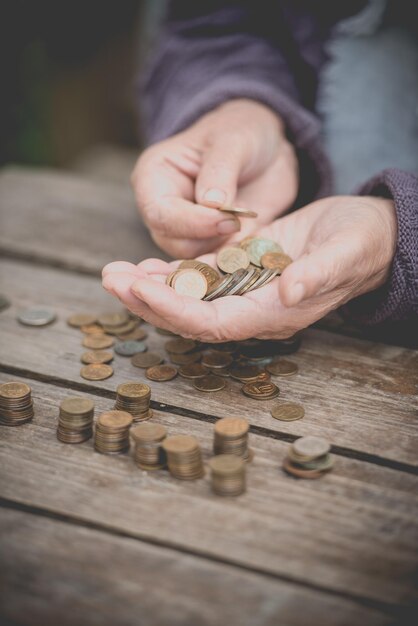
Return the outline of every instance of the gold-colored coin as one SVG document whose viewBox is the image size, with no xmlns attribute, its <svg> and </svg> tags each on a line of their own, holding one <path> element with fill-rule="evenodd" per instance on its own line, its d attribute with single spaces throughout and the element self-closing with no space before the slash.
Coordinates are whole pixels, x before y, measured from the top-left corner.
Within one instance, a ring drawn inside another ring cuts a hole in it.
<svg viewBox="0 0 418 626">
<path fill-rule="evenodd" d="M 83 346 L 92 350 L 102 350 L 113 346 L 115 339 L 111 337 L 104 335 L 88 335 L 83 339 L 82 344 Z"/>
<path fill-rule="evenodd" d="M 269 381 L 266 382 L 262 381 L 257 381 L 246 383 L 242 388 L 242 392 L 246 395 L 254 399 L 261 400 L 268 400 L 278 396 L 280 392 L 278 387 L 273 383 Z"/>
<path fill-rule="evenodd" d="M 97 421 L 99 425 L 109 430 L 116 430 L 128 428 L 132 425 L 132 416 L 128 412 L 124 411 L 115 410 L 111 410 L 103 413 L 99 416 Z"/>
<path fill-rule="evenodd" d="M 248 433 L 249 429 L 249 422 L 245 418 L 233 417 L 227 417 L 221 419 L 216 422 L 214 427 L 215 433 L 223 437 L 228 438 L 232 438 L 241 437 Z"/>
<path fill-rule="evenodd" d="M 226 205 L 222 205 L 224 206 L 217 207 L 218 210 L 229 213 L 238 217 L 254 218 L 258 217 L 258 213 L 254 211 L 247 209 L 239 207 L 234 207 Z"/>
<path fill-rule="evenodd" d="M 163 362 L 164 359 L 159 354 L 151 352 L 147 352 L 143 353 L 138 353 L 134 355 L 131 359 L 131 364 L 137 367 L 141 368 L 146 369 L 153 366 L 158 365 Z"/>
<path fill-rule="evenodd" d="M 203 366 L 210 368 L 216 369 L 220 368 L 224 368 L 228 366 L 233 362 L 233 358 L 230 354 L 219 352 L 214 351 L 203 355 L 201 362 Z"/>
<path fill-rule="evenodd" d="M 128 322 L 130 318 L 129 317 L 129 313 L 126 311 L 119 311 L 121 312 L 109 313 L 105 313 L 97 317 L 99 323 L 103 326 L 109 326 L 107 327 L 116 326 L 120 326 Z"/>
<path fill-rule="evenodd" d="M 201 299 L 205 296 L 208 289 L 208 283 L 204 275 L 196 269 L 184 269 L 177 272 L 172 281 L 172 288 L 180 295 Z"/>
<path fill-rule="evenodd" d="M 131 435 L 134 441 L 145 442 L 158 442 L 165 438 L 167 434 L 167 429 L 163 425 L 152 423 L 145 423 L 136 426 L 131 429 Z"/>
<path fill-rule="evenodd" d="M 88 335 L 104 335 L 104 330 L 99 324 L 93 323 L 92 324 L 84 325 L 80 327 L 81 332 Z"/>
<path fill-rule="evenodd" d="M 0 385 L 0 397 L 6 399 L 17 399 L 24 398 L 31 393 L 31 388 L 27 384 L 19 382 L 7 382 Z"/>
<path fill-rule="evenodd" d="M 81 368 L 80 373 L 82 377 L 88 380 L 97 381 L 106 379 L 112 376 L 114 372 L 112 367 L 108 365 L 104 364 L 90 364 L 85 366 Z"/>
<path fill-rule="evenodd" d="M 96 316 L 88 313 L 83 313 L 81 314 L 75 314 L 71 316 L 67 320 L 67 324 L 73 327 L 79 328 L 83 326 L 89 325 L 95 323 L 97 318 Z"/>
<path fill-rule="evenodd" d="M 70 414 L 71 416 L 84 415 L 94 411 L 94 403 L 90 399 L 78 397 L 74 396 L 75 397 L 68 397 L 63 399 L 60 404 L 60 411 L 66 414 Z"/>
<path fill-rule="evenodd" d="M 117 338 L 122 341 L 140 341 L 146 339 L 148 335 L 146 331 L 141 328 L 137 327 L 135 329 L 127 333 L 119 334 L 118 332 L 117 337 Z"/>
<path fill-rule="evenodd" d="M 266 252 L 261 258 L 261 264 L 263 268 L 268 269 L 275 269 L 281 274 L 287 266 L 293 262 L 292 258 L 286 254 L 282 252 Z"/>
<path fill-rule="evenodd" d="M 132 382 L 127 382 L 125 383 L 121 383 L 117 388 L 117 394 L 121 396 L 126 399 L 132 399 L 145 398 L 151 394 L 151 389 L 148 385 L 144 383 Z"/>
<path fill-rule="evenodd" d="M 202 378 L 208 374 L 208 369 L 199 363 L 191 363 L 182 365 L 179 369 L 179 374 L 184 378 L 191 379 L 195 379 Z"/>
<path fill-rule="evenodd" d="M 298 367 L 296 363 L 283 359 L 278 359 L 266 365 L 267 371 L 276 376 L 285 377 L 292 376 L 298 372 Z"/>
<path fill-rule="evenodd" d="M 220 250 L 217 255 L 216 261 L 220 270 L 228 274 L 231 274 L 240 269 L 247 269 L 249 265 L 250 261 L 245 250 L 238 247 L 229 246 Z"/>
<path fill-rule="evenodd" d="M 174 367 L 170 365 L 156 365 L 151 367 L 146 370 L 146 377 L 153 381 L 159 382 L 163 382 L 171 380 L 177 376 L 178 370 Z"/>
<path fill-rule="evenodd" d="M 304 410 L 303 406 L 292 402 L 287 403 L 279 404 L 273 406 L 271 410 L 271 415 L 276 419 L 282 421 L 295 421 L 304 418 Z"/>
<path fill-rule="evenodd" d="M 101 350 L 96 351 L 92 351 L 84 352 L 81 356 L 81 362 L 85 364 L 95 364 L 108 363 L 112 361 L 114 357 L 112 352 Z"/>
<path fill-rule="evenodd" d="M 212 287 L 212 286 L 219 278 L 219 273 L 213 268 L 209 265 L 203 262 L 199 262 L 195 269 L 196 269 L 203 274 L 207 281 L 208 289 Z"/>
<path fill-rule="evenodd" d="M 194 386 L 197 390 L 205 392 L 214 392 L 219 391 L 225 388 L 226 382 L 222 378 L 212 374 L 208 374 L 208 375 L 198 379 L 194 380 Z"/>
<path fill-rule="evenodd" d="M 169 353 L 169 357 L 172 363 L 179 365 L 184 365 L 189 364 L 196 363 L 200 361 L 202 356 L 200 352 L 188 352 L 190 353 L 181 354 Z"/>
<path fill-rule="evenodd" d="M 258 366 L 254 365 L 236 365 L 230 368 L 230 376 L 233 378 L 242 382 L 252 382 L 257 380 L 262 372 L 262 371 Z"/>
<path fill-rule="evenodd" d="M 127 334 L 135 330 L 138 326 L 138 321 L 136 320 L 129 319 L 127 322 L 121 325 L 113 326 L 102 325 L 103 330 L 108 334 L 113 335 L 120 335 Z"/>
<path fill-rule="evenodd" d="M 195 437 L 188 435 L 175 435 L 169 437 L 165 439 L 162 445 L 166 452 L 171 453 L 178 454 L 191 453 L 198 447 L 198 443 Z"/>
<path fill-rule="evenodd" d="M 178 354 L 182 354 L 189 353 L 197 347 L 197 343 L 191 339 L 178 338 L 170 340 L 165 343 L 165 349 L 170 353 Z"/>
</svg>

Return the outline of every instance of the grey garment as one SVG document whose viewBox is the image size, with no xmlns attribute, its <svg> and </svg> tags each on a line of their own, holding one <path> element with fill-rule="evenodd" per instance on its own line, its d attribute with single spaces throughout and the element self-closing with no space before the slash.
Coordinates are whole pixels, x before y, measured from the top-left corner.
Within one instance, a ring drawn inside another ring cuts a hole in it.
<svg viewBox="0 0 418 626">
<path fill-rule="evenodd" d="M 354 27 L 345 28 L 343 22 L 326 48 L 331 58 L 321 72 L 318 95 L 318 108 L 321 114 L 324 144 L 334 170 L 334 191 L 338 194 L 350 194 L 369 178 L 386 168 L 395 168 L 418 173 L 418 44 L 412 35 L 398 27 L 380 27 L 379 15 L 375 15 L 376 22 L 373 26 L 368 21 L 367 28 L 361 29 L 361 20 Z"/>
</svg>

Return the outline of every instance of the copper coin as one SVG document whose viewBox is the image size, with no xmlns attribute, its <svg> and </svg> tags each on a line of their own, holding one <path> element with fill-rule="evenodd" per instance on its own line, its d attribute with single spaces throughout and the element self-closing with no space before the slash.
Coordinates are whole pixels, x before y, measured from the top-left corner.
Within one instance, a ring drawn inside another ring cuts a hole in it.
<svg viewBox="0 0 418 626">
<path fill-rule="evenodd" d="M 125 334 L 117 334 L 117 338 L 122 341 L 141 341 L 147 338 L 148 335 L 146 331 L 141 328 L 137 327 L 132 331 Z"/>
<path fill-rule="evenodd" d="M 298 367 L 296 363 L 283 359 L 278 359 L 266 365 L 266 369 L 272 374 L 276 376 L 285 377 L 292 376 L 298 372 Z"/>
<path fill-rule="evenodd" d="M 129 321 L 129 313 L 126 311 L 119 311 L 121 312 L 110 313 L 106 313 L 99 315 L 97 319 L 99 323 L 103 326 L 121 326 Z"/>
<path fill-rule="evenodd" d="M 278 270 L 281 275 L 285 268 L 293 262 L 292 258 L 284 253 L 280 252 L 266 252 L 261 258 L 261 264 L 263 268 L 268 269 L 273 269 Z"/>
<path fill-rule="evenodd" d="M 226 438 L 230 438 L 243 437 L 249 430 L 249 423 L 247 419 L 238 417 L 227 417 L 219 420 L 215 423 L 214 429 L 216 433 Z"/>
<path fill-rule="evenodd" d="M 94 411 L 94 403 L 90 399 L 78 397 L 74 396 L 75 397 L 68 397 L 63 399 L 60 404 L 60 410 L 64 412 L 73 416 L 84 415 L 93 411 Z"/>
<path fill-rule="evenodd" d="M 166 438 L 163 442 L 162 446 L 166 452 L 170 453 L 179 454 L 186 454 L 194 451 L 199 448 L 199 444 L 195 437 L 188 435 L 175 435 Z"/>
<path fill-rule="evenodd" d="M 165 438 L 167 434 L 167 429 L 163 425 L 152 423 L 145 423 L 134 427 L 130 433 L 132 437 L 135 441 L 142 442 L 158 442 Z"/>
<path fill-rule="evenodd" d="M 80 373 L 82 377 L 88 380 L 97 381 L 106 379 L 113 375 L 114 372 L 112 367 L 108 365 L 104 364 L 90 364 L 85 366 L 81 368 Z"/>
<path fill-rule="evenodd" d="M 180 354 L 184 354 L 190 352 L 195 349 L 197 345 L 195 341 L 191 339 L 178 338 L 170 340 L 165 343 L 165 348 L 169 353 Z"/>
<path fill-rule="evenodd" d="M 151 394 L 151 389 L 148 385 L 144 383 L 130 382 L 122 383 L 117 387 L 117 394 L 125 399 L 134 400 L 141 398 L 145 398 Z"/>
<path fill-rule="evenodd" d="M 79 328 L 86 325 L 94 324 L 96 321 L 96 316 L 88 313 L 83 313 L 79 314 L 75 314 L 71 316 L 67 319 L 67 324 L 73 327 Z"/>
<path fill-rule="evenodd" d="M 178 370 L 174 367 L 170 365 L 156 365 L 151 367 L 146 370 L 146 377 L 151 380 L 159 382 L 163 382 L 171 380 L 177 376 Z"/>
<path fill-rule="evenodd" d="M 0 385 L 0 397 L 7 399 L 17 399 L 26 397 L 27 395 L 31 393 L 31 389 L 28 385 L 24 383 L 11 381 L 12 382 L 7 382 Z"/>
<path fill-rule="evenodd" d="M 280 392 L 278 387 L 272 382 L 255 381 L 247 383 L 242 387 L 242 392 L 246 395 L 254 399 L 261 400 L 268 400 L 278 396 Z"/>
<path fill-rule="evenodd" d="M 146 369 L 153 366 L 158 365 L 163 362 L 163 358 L 156 353 L 150 352 L 146 352 L 144 353 L 138 353 L 133 356 L 131 360 L 133 366 L 141 368 Z"/>
<path fill-rule="evenodd" d="M 94 350 L 100 350 L 105 349 L 111 347 L 114 343 L 114 338 L 104 335 L 88 335 L 83 339 L 82 344 L 85 347 Z"/>
<path fill-rule="evenodd" d="M 195 379 L 202 378 L 208 374 L 208 369 L 199 363 L 191 363 L 183 365 L 179 368 L 179 374 L 184 378 L 191 379 Z"/>
<path fill-rule="evenodd" d="M 122 335 L 131 332 L 137 328 L 138 324 L 137 320 L 128 320 L 127 322 L 121 325 L 114 326 L 102 325 L 103 330 L 107 333 L 113 335 Z"/>
<path fill-rule="evenodd" d="M 112 361 L 114 357 L 112 352 L 101 350 L 96 351 L 88 351 L 83 353 L 81 357 L 81 362 L 85 364 L 99 364 L 108 363 Z"/>
<path fill-rule="evenodd" d="M 304 418 L 304 410 L 303 406 L 292 402 L 287 402 L 289 403 L 285 403 L 274 405 L 271 410 L 271 415 L 276 419 L 282 421 L 295 421 Z"/>
<path fill-rule="evenodd" d="M 223 368 L 229 366 L 233 362 L 233 358 L 230 354 L 218 352 L 212 352 L 205 354 L 202 358 L 202 365 L 207 367 L 216 369 L 217 368 Z"/>
<path fill-rule="evenodd" d="M 99 425 L 103 426 L 108 429 L 115 429 L 117 430 L 130 427 L 132 423 L 133 419 L 130 413 L 123 411 L 115 410 L 111 410 L 103 413 L 99 416 L 97 421 Z"/>
<path fill-rule="evenodd" d="M 246 269 L 249 265 L 250 261 L 245 250 L 238 247 L 229 246 L 220 250 L 217 255 L 216 260 L 218 266 L 220 270 L 228 274 L 231 274 L 240 269 Z"/>
<path fill-rule="evenodd" d="M 205 296 L 208 289 L 208 283 L 204 275 L 196 269 L 182 269 L 177 272 L 172 281 L 172 288 L 180 295 L 201 299 Z"/>
<path fill-rule="evenodd" d="M 245 366 L 240 365 L 236 365 L 230 368 L 230 376 L 233 378 L 242 382 L 247 382 L 256 381 L 262 370 L 257 366 L 253 365 Z"/>
<path fill-rule="evenodd" d="M 202 273 L 206 279 L 209 289 L 219 278 L 219 273 L 213 268 L 209 265 L 203 262 L 199 262 L 195 269 Z"/>
<path fill-rule="evenodd" d="M 222 475 L 239 474 L 243 474 L 246 468 L 245 463 L 242 458 L 235 455 L 227 454 L 219 454 L 209 460 L 209 465 L 212 471 L 213 472 Z"/>
<path fill-rule="evenodd" d="M 234 207 L 226 205 L 222 205 L 224 206 L 216 207 L 219 211 L 226 212 L 238 216 L 236 217 L 241 217 L 254 218 L 258 217 L 258 213 L 254 211 L 240 207 Z"/>
<path fill-rule="evenodd" d="M 326 472 L 325 470 L 320 471 L 313 469 L 304 469 L 297 467 L 293 465 L 290 459 L 286 458 L 283 462 L 283 469 L 288 473 L 298 478 L 314 479 L 322 477 Z"/>
<path fill-rule="evenodd" d="M 259 375 L 258 375 L 256 380 L 261 382 L 262 381 L 269 381 L 271 377 L 269 372 L 262 370 Z"/>
<path fill-rule="evenodd" d="M 211 374 L 209 374 L 201 378 L 194 380 L 193 384 L 196 389 L 200 391 L 207 392 L 212 392 L 219 391 L 225 388 L 226 382 L 222 378 Z"/>
<path fill-rule="evenodd" d="M 92 324 L 84 325 L 80 327 L 81 332 L 85 334 L 92 335 L 104 335 L 104 330 L 99 324 L 93 323 Z"/>
<path fill-rule="evenodd" d="M 179 365 L 184 365 L 199 362 L 201 359 L 201 353 L 196 351 L 183 354 L 179 354 L 169 353 L 169 357 L 172 363 Z"/>
</svg>

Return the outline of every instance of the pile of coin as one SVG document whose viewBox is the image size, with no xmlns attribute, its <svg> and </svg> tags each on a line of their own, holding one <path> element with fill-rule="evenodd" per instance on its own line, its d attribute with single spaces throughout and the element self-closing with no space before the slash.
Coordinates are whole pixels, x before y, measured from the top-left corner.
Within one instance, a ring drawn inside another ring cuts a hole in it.
<svg viewBox="0 0 418 626">
<path fill-rule="evenodd" d="M 215 455 L 231 454 L 240 457 L 246 461 L 251 460 L 252 456 L 248 446 L 248 441 L 249 423 L 245 418 L 233 417 L 226 417 L 217 421 L 214 428 L 214 438 L 213 449 Z"/>
<path fill-rule="evenodd" d="M 150 407 L 151 389 L 146 383 L 130 382 L 120 384 L 117 388 L 117 393 L 115 405 L 115 409 L 129 412 L 133 418 L 134 422 L 146 421 L 152 417 L 153 413 L 152 409 Z"/>
<path fill-rule="evenodd" d="M 173 477 L 183 480 L 192 480 L 200 478 L 204 475 L 204 471 L 200 447 L 198 442 L 193 436 L 185 435 L 176 435 L 167 438 L 163 441 L 162 446 L 166 453 L 167 457 L 167 462 L 169 470 Z"/>
<path fill-rule="evenodd" d="M 19 382 L 8 382 L 0 385 L 0 424 L 8 426 L 18 426 L 32 419 L 34 415 L 33 404 L 31 394 L 31 388 L 27 384 Z"/>
<path fill-rule="evenodd" d="M 129 437 L 129 430 L 132 423 L 132 416 L 124 411 L 112 410 L 101 414 L 97 420 L 95 431 L 94 446 L 97 451 L 103 454 L 115 455 L 125 452 L 129 449 L 130 442 Z"/>
<path fill-rule="evenodd" d="M 68 443 L 80 443 L 91 438 L 93 433 L 94 403 L 88 399 L 77 397 L 68 397 L 63 400 L 60 405 L 57 433 L 57 437 L 61 442 Z"/>
<path fill-rule="evenodd" d="M 243 493 L 246 488 L 246 465 L 243 459 L 231 454 L 221 454 L 210 459 L 209 464 L 211 471 L 211 487 L 214 493 L 223 496 L 237 496 Z"/>
<path fill-rule="evenodd" d="M 135 447 L 134 458 L 137 464 L 141 469 L 148 470 L 155 470 L 164 468 L 166 464 L 166 454 L 161 445 L 167 434 L 166 428 L 162 425 L 150 423 L 146 423 L 137 426 L 131 430 L 131 435 L 135 443 Z"/>
<path fill-rule="evenodd" d="M 228 295 L 242 295 L 266 285 L 282 272 L 293 260 L 284 253 L 278 243 L 267 238 L 249 237 L 234 246 L 228 246 L 220 250 L 217 256 L 217 265 L 222 275 L 209 265 L 201 261 L 195 260 L 182 261 L 176 270 L 167 277 L 166 283 L 180 294 L 209 301 Z"/>
<path fill-rule="evenodd" d="M 306 436 L 296 440 L 289 449 L 288 454 L 283 463 L 283 467 L 286 472 L 296 477 L 313 479 L 321 477 L 327 472 L 332 469 L 334 461 L 332 455 L 329 454 L 330 446 L 326 440 L 315 436 Z"/>
</svg>

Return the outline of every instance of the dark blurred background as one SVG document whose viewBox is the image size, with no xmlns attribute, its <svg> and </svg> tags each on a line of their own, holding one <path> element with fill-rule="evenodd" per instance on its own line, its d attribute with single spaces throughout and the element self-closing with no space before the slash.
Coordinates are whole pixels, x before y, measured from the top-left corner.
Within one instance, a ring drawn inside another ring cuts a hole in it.
<svg viewBox="0 0 418 626">
<path fill-rule="evenodd" d="M 1 71 L 0 164 L 13 163 L 67 167 L 89 153 L 92 148 L 102 145 L 116 145 L 126 147 L 127 155 L 133 154 L 140 142 L 134 105 L 133 86 L 141 41 L 141 28 L 144 10 L 141 0 L 124 0 L 120 3 L 97 0 L 62 2 L 51 0 L 6 0 L 1 3 L 0 21 Z"/>
</svg>

